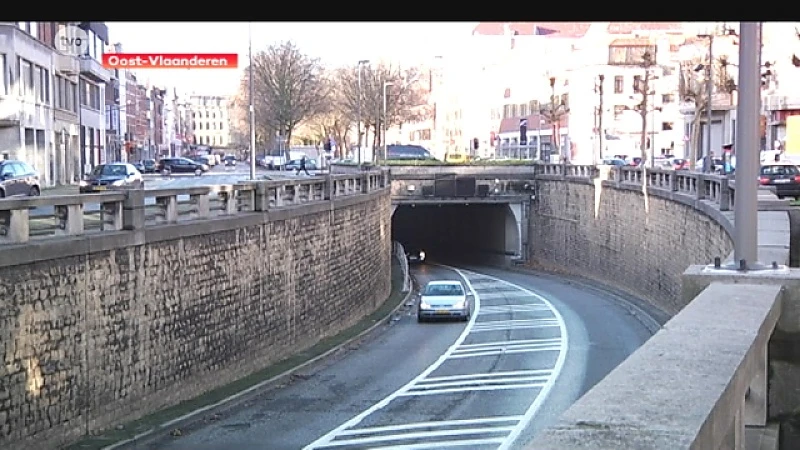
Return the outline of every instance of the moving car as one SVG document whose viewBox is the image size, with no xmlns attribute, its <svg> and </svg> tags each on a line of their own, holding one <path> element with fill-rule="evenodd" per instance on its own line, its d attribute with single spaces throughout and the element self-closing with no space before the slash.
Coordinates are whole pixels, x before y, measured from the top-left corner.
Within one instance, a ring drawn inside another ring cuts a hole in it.
<svg viewBox="0 0 800 450">
<path fill-rule="evenodd" d="M 79 185 L 79 189 L 80 193 L 89 193 L 120 189 L 139 189 L 143 188 L 144 182 L 141 172 L 132 164 L 119 162 L 119 163 L 102 164 L 95 166 L 91 173 L 82 180 Z"/>
<path fill-rule="evenodd" d="M 388 160 L 430 160 L 435 159 L 427 148 L 417 145 L 412 145 L 391 144 L 386 146 L 386 155 Z"/>
<path fill-rule="evenodd" d="M 450 280 L 439 280 L 429 282 L 422 291 L 418 306 L 418 321 L 422 322 L 429 319 L 435 319 L 458 318 L 464 321 L 468 321 L 471 315 L 471 307 L 466 290 L 460 281 Z"/>
<path fill-rule="evenodd" d="M 16 196 L 39 196 L 41 192 L 41 188 L 38 174 L 35 169 L 23 161 L 13 160 L 0 160 L 0 198 Z"/>
<path fill-rule="evenodd" d="M 225 165 L 228 166 L 236 166 L 237 162 L 236 156 L 232 155 L 225 155 L 223 159 Z"/>
<path fill-rule="evenodd" d="M 209 166 L 183 157 L 177 157 L 175 158 L 165 158 L 159 161 L 158 166 L 158 171 L 161 172 L 167 171 L 177 173 L 195 173 L 197 176 L 209 170 Z"/>
<path fill-rule="evenodd" d="M 418 248 L 412 247 L 406 247 L 406 254 L 407 260 L 409 264 L 421 263 L 425 261 L 426 253 L 422 250 Z"/>
<path fill-rule="evenodd" d="M 766 163 L 761 166 L 759 180 L 760 185 L 774 187 L 776 196 L 780 199 L 787 197 L 793 197 L 800 200 L 800 170 L 797 166 L 790 162 L 783 161 L 781 162 Z"/>
</svg>

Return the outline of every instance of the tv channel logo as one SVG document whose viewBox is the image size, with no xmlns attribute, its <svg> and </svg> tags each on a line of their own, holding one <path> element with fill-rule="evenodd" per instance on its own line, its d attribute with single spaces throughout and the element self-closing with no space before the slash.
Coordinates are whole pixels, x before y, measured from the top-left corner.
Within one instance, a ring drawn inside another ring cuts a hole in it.
<svg viewBox="0 0 800 450">
<path fill-rule="evenodd" d="M 55 36 L 55 45 L 58 50 L 66 55 L 77 56 L 82 56 L 88 54 L 89 50 L 90 38 L 89 34 L 84 30 L 75 25 L 68 25 L 61 25 Z"/>
</svg>

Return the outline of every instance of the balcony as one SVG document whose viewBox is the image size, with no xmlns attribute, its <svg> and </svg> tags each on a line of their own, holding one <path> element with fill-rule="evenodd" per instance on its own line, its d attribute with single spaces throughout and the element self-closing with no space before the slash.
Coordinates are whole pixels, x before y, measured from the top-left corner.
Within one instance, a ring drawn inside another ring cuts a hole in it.
<svg viewBox="0 0 800 450">
<path fill-rule="evenodd" d="M 103 67 L 100 62 L 88 56 L 83 56 L 79 58 L 80 64 L 80 73 L 87 78 L 96 83 L 108 83 L 111 79 L 112 75 L 111 71 Z"/>
<path fill-rule="evenodd" d="M 66 55 L 56 52 L 55 55 L 55 67 L 57 71 L 65 75 L 71 76 L 75 76 L 79 74 L 81 67 L 78 60 L 75 56 Z"/>
</svg>

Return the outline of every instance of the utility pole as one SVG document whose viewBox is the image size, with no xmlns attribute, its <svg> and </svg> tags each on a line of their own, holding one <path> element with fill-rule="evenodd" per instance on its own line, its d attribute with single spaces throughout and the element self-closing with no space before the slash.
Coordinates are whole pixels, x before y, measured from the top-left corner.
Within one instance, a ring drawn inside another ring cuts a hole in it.
<svg viewBox="0 0 800 450">
<path fill-rule="evenodd" d="M 358 118 L 357 122 L 358 146 L 358 156 L 357 161 L 360 166 L 362 159 L 362 135 L 361 131 L 362 113 L 362 96 L 363 98 L 362 89 L 362 67 L 370 62 L 367 60 L 358 61 L 357 73 L 358 94 L 357 109 L 357 114 Z"/>
<path fill-rule="evenodd" d="M 551 147 L 550 154 L 552 154 L 553 146 L 561 157 L 562 161 L 566 161 L 566 155 L 562 155 L 562 150 L 560 144 L 560 124 L 561 118 L 569 112 L 569 109 L 565 103 L 560 99 L 556 101 L 555 87 L 556 79 L 555 77 L 550 77 L 551 99 L 550 104 L 545 108 L 540 111 L 547 118 L 551 125 L 551 129 L 552 133 L 551 138 Z"/>
<path fill-rule="evenodd" d="M 703 165 L 703 172 L 711 172 L 713 167 L 712 158 L 711 142 L 712 138 L 713 96 L 713 88 L 714 84 L 713 79 L 714 75 L 713 70 L 713 50 L 714 34 L 709 34 L 709 62 L 706 69 L 708 70 L 706 83 L 707 99 L 706 109 L 707 117 L 707 138 L 705 144 L 705 155 Z"/>
<path fill-rule="evenodd" d="M 599 96 L 598 126 L 599 130 L 599 146 L 598 155 L 595 162 L 597 163 L 602 160 L 603 156 L 603 143 L 605 132 L 604 134 L 603 123 L 604 101 L 604 74 L 599 74 L 599 82 L 597 88 Z"/>
<path fill-rule="evenodd" d="M 642 119 L 642 128 L 640 140 L 640 147 L 642 162 L 647 162 L 650 167 L 652 167 L 652 158 L 648 158 L 647 137 L 648 114 L 650 83 L 650 69 L 654 64 L 653 57 L 649 52 L 645 52 L 642 58 L 641 68 L 644 68 L 644 76 L 637 87 L 638 92 L 642 95 L 642 99 L 639 105 L 639 112 Z"/>
<path fill-rule="evenodd" d="M 254 95 L 253 68 L 252 39 L 252 22 L 249 25 L 249 71 L 248 75 L 249 89 L 249 126 L 250 148 L 250 180 L 256 180 L 256 159 L 255 126 Z"/>
</svg>

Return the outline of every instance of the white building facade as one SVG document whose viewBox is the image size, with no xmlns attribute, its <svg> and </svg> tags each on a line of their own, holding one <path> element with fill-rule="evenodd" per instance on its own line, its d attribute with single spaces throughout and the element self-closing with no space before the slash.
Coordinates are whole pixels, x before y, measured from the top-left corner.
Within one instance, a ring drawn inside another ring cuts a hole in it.
<svg viewBox="0 0 800 450">
<path fill-rule="evenodd" d="M 102 66 L 102 56 L 108 43 L 108 31 L 106 25 L 101 22 L 81 22 L 80 27 L 89 35 L 89 46 L 86 54 L 78 58 L 80 66 L 79 95 L 80 105 L 81 163 L 84 175 L 90 172 L 94 166 L 105 163 L 107 159 L 107 154 L 105 150 L 106 138 L 106 127 L 105 88 L 112 78 L 111 72 Z"/>
</svg>

